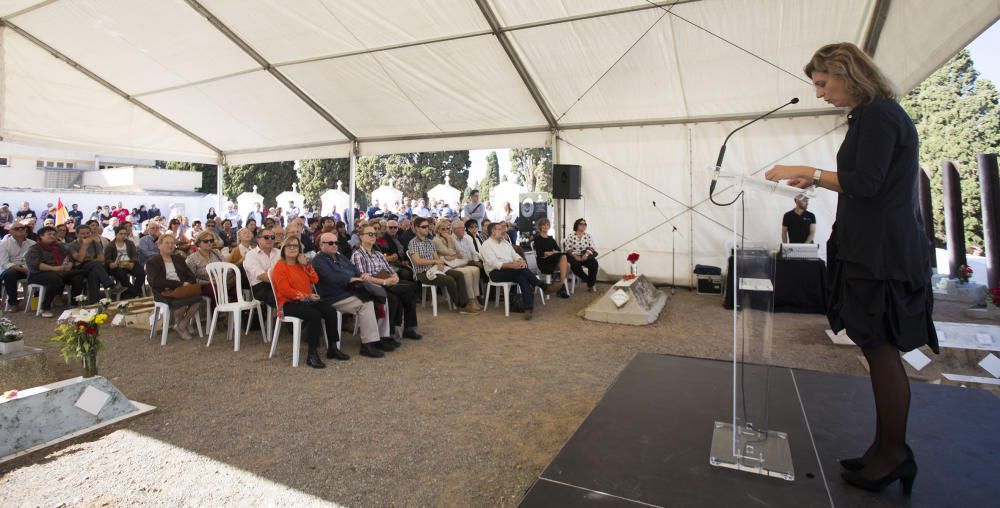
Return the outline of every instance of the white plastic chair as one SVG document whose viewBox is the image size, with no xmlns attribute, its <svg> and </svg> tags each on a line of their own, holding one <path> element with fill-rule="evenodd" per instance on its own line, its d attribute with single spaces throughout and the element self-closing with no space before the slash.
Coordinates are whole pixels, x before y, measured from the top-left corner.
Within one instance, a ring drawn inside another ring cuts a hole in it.
<svg viewBox="0 0 1000 508">
<path fill-rule="evenodd" d="M 525 251 L 525 259 L 530 270 L 546 284 L 551 284 L 552 280 L 553 274 L 549 274 L 541 273 L 537 263 L 537 253 L 534 251 Z M 566 291 L 569 292 L 568 284 L 568 280 L 563 282 L 563 286 Z M 542 301 L 544 305 L 546 298 L 551 298 L 551 296 L 543 294 Z"/>
<path fill-rule="evenodd" d="M 212 341 L 220 313 L 230 313 L 230 327 L 227 327 L 227 340 L 233 339 L 234 343 L 234 351 L 240 351 L 241 320 L 243 311 L 250 311 L 250 321 L 253 317 L 253 311 L 256 311 L 261 328 L 263 342 L 267 342 L 267 332 L 261 302 L 254 300 L 244 300 L 241 277 L 237 265 L 225 262 L 214 262 L 207 264 L 206 269 L 215 297 L 216 304 L 211 316 L 208 338 L 206 347 L 210 346 Z M 230 301 L 228 281 L 230 276 L 235 277 L 235 287 L 236 301 Z"/>
<path fill-rule="evenodd" d="M 154 302 L 153 312 L 150 316 L 150 333 L 149 338 L 152 339 L 156 326 L 156 321 L 162 319 L 161 346 L 165 346 L 167 342 L 167 338 L 170 326 L 171 317 L 172 313 L 167 303 L 163 302 Z M 202 326 L 200 318 L 200 314 L 195 314 L 194 318 L 199 337 L 204 337 Z"/>
<path fill-rule="evenodd" d="M 26 285 L 25 294 L 25 306 L 24 313 L 29 313 L 32 298 L 33 298 L 37 292 L 38 303 L 35 316 L 40 316 L 43 312 L 42 307 L 42 303 L 45 299 L 47 289 L 44 285 L 38 284 L 32 284 L 30 283 Z"/>
<path fill-rule="evenodd" d="M 505 316 L 509 317 L 510 299 L 510 291 L 511 287 L 519 287 L 513 282 L 494 282 L 487 271 L 488 282 L 484 299 L 485 304 L 484 309 L 488 306 L 490 291 L 490 287 L 496 287 L 503 290 Z M 545 303 L 545 294 L 542 288 L 538 286 L 537 290 L 539 291 L 541 301 L 544 306 Z M 498 290 L 495 296 L 495 307 L 499 307 L 500 294 Z"/>
<path fill-rule="evenodd" d="M 2 299 L 4 312 L 6 312 L 11 308 L 8 304 L 8 296 L 6 292 L 6 288 L 0 285 L 0 299 Z M 20 293 L 27 293 L 27 278 L 18 281 L 17 285 L 20 289 Z M 30 301 L 29 304 L 30 307 Z"/>
<path fill-rule="evenodd" d="M 432 284 L 421 283 L 421 301 L 422 307 L 426 308 L 426 298 L 427 290 L 431 290 L 432 312 L 432 316 L 437 317 L 437 286 L 431 285 Z M 455 308 L 453 303 L 450 299 L 449 293 L 445 289 L 443 292 L 444 298 L 451 310 Z M 417 273 L 414 264 L 411 260 L 410 262 L 411 271 L 415 274 Z"/>
<path fill-rule="evenodd" d="M 300 358 L 301 332 L 304 321 L 300 318 L 288 316 L 284 316 L 281 309 L 276 309 L 276 316 L 273 333 L 271 340 L 271 347 L 268 359 L 272 358 L 276 351 L 282 323 L 288 323 L 292 325 L 292 345 L 293 349 L 292 362 L 292 367 L 298 367 Z M 338 334 L 341 333 L 342 315 L 338 310 L 337 317 Z M 322 328 L 326 347 L 329 348 L 329 340 L 325 324 Z M 272 292 L 277 303 L 276 291 L 272 283 Z M 267 279 L 271 280 L 271 271 L 269 270 Z M 337 343 L 338 350 L 341 343 L 339 339 Z"/>
</svg>

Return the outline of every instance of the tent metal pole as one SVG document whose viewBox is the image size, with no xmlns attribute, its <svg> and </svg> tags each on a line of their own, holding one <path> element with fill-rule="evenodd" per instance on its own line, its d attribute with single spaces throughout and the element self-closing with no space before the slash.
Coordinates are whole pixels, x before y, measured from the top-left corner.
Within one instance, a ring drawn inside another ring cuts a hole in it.
<svg viewBox="0 0 1000 508">
<path fill-rule="evenodd" d="M 349 212 L 344 213 L 344 218 L 349 230 L 353 232 L 355 220 L 354 204 L 356 200 L 356 182 L 357 158 L 359 151 L 359 145 L 356 141 L 352 143 L 349 161 L 349 193 L 350 197 Z"/>
<path fill-rule="evenodd" d="M 557 120 L 545 101 L 532 77 L 516 52 L 508 37 L 502 30 L 500 23 L 487 0 L 475 0 L 495 36 L 500 44 L 534 100 L 538 108 L 544 117 L 550 129 L 558 128 Z"/>
<path fill-rule="evenodd" d="M 222 216 L 226 200 L 224 189 L 224 172 L 226 167 L 224 157 L 220 155 L 216 168 L 217 205 L 216 210 L 218 215 Z M 219 226 L 221 226 L 221 219 L 219 222 Z"/>
<path fill-rule="evenodd" d="M 891 4 L 891 0 L 875 0 L 870 20 L 865 33 L 863 43 L 863 49 L 868 55 L 873 57 L 876 51 L 879 40 L 886 21 Z"/>
</svg>

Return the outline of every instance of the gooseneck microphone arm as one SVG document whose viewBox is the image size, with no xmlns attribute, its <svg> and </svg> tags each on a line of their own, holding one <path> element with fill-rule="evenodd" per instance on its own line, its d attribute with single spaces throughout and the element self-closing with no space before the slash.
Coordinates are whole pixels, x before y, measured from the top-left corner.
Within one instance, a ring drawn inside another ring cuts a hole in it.
<svg viewBox="0 0 1000 508">
<path fill-rule="evenodd" d="M 729 139 L 737 132 L 752 124 L 769 116 L 787 106 L 796 104 L 800 101 L 796 96 L 786 103 L 757 117 L 750 121 L 739 126 L 728 134 L 720 148 L 712 178 L 710 185 L 709 196 L 712 199 L 720 172 L 722 163 L 726 152 L 726 145 Z"/>
</svg>

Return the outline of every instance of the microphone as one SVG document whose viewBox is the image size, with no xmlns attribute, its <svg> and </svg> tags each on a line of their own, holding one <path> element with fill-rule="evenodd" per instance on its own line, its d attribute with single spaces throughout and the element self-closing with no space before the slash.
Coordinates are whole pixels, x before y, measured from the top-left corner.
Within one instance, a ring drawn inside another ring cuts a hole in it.
<svg viewBox="0 0 1000 508">
<path fill-rule="evenodd" d="M 720 172 L 722 163 L 726 152 L 726 144 L 733 134 L 754 123 L 765 118 L 789 105 L 797 104 L 800 100 L 794 96 L 790 101 L 772 110 L 767 112 L 740 126 L 735 129 L 728 134 L 720 148 L 710 186 L 709 197 L 713 195 Z"/>
</svg>

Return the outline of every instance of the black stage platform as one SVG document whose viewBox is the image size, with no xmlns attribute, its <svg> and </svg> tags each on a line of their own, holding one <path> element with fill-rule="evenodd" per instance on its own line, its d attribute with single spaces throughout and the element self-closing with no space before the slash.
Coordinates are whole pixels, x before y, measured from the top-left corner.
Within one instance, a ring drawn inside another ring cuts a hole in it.
<svg viewBox="0 0 1000 508">
<path fill-rule="evenodd" d="M 1000 507 L 1000 399 L 984 391 L 913 382 L 909 440 L 920 468 L 911 499 L 903 497 L 898 481 L 880 495 L 861 491 L 841 482 L 838 458 L 859 455 L 873 438 L 874 411 L 869 378 L 772 367 L 769 376 L 771 429 L 789 433 L 796 478 L 792 482 L 708 465 L 708 460 L 714 421 L 731 418 L 732 365 L 728 362 L 641 353 L 623 370 L 602 399 L 522 499 L 522 507 L 588 506 L 811 507 L 909 506 L 914 507 Z M 762 375 L 763 367 L 747 372 L 748 376 Z"/>
</svg>

